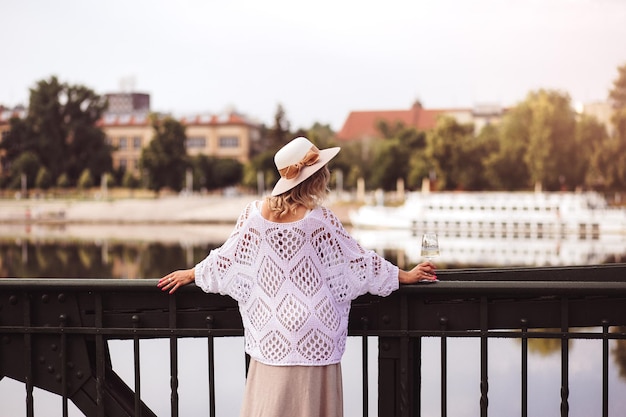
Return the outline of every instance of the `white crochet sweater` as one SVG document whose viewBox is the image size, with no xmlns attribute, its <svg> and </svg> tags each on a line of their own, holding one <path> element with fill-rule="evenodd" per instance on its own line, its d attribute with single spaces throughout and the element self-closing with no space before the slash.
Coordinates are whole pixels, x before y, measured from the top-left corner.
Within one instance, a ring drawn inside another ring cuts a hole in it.
<svg viewBox="0 0 626 417">
<path fill-rule="evenodd" d="M 340 362 L 345 349 L 350 301 L 367 292 L 385 297 L 398 288 L 398 268 L 372 251 L 366 251 L 348 234 L 341 223 L 331 211 L 322 207 L 312 210 L 301 220 L 289 223 L 274 223 L 263 218 L 259 209 L 261 202 L 249 203 L 241 214 L 231 235 L 221 247 L 211 251 L 207 257 L 195 266 L 195 283 L 206 292 L 228 295 L 237 300 L 244 327 L 246 353 L 260 362 L 271 365 L 292 365 L 321 366 Z"/>
</svg>

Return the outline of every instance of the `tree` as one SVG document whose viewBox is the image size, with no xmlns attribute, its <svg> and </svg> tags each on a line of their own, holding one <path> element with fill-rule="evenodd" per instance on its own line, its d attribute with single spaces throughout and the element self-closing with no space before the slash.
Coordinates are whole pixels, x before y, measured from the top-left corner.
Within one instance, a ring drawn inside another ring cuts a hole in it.
<svg viewBox="0 0 626 417">
<path fill-rule="evenodd" d="M 613 103 L 613 107 L 617 109 L 626 108 L 626 63 L 618 68 L 618 76 L 616 80 L 614 80 L 613 87 L 609 94 L 609 98 Z"/>
<path fill-rule="evenodd" d="M 285 111 L 282 105 L 278 104 L 276 112 L 274 116 L 274 124 L 266 133 L 265 143 L 266 142 L 265 150 L 274 151 L 274 152 L 290 141 L 290 124 L 286 117 Z"/>
<path fill-rule="evenodd" d="M 267 189 L 270 185 L 274 184 L 278 181 L 279 177 L 274 161 L 274 157 L 275 151 L 271 151 L 267 150 L 253 157 L 244 167 L 242 182 L 244 186 L 255 189 L 259 186 L 258 181 L 258 177 L 260 172 L 263 179 L 263 186 Z"/>
<path fill-rule="evenodd" d="M 435 128 L 428 133 L 426 150 L 427 158 L 431 160 L 435 172 L 437 176 L 437 184 L 441 189 L 452 190 L 462 187 L 464 174 L 463 169 L 468 162 L 464 160 L 462 151 L 465 146 L 465 143 L 473 139 L 473 125 L 461 124 L 451 117 L 443 117 L 438 120 Z"/>
<path fill-rule="evenodd" d="M 405 180 L 408 170 L 408 154 L 404 152 L 399 139 L 390 139 L 383 141 L 376 143 L 374 152 L 375 156 L 369 178 L 367 182 L 371 188 L 381 188 L 385 190 L 392 190 L 396 188 L 397 180 L 401 178 Z"/>
<path fill-rule="evenodd" d="M 231 159 L 224 159 L 202 155 L 197 155 L 191 159 L 193 174 L 193 178 L 194 190 L 199 190 L 203 188 L 211 190 L 234 185 L 241 181 L 243 173 L 243 165 L 238 161 Z"/>
<path fill-rule="evenodd" d="M 575 181 L 581 177 L 575 172 L 574 162 L 576 149 L 575 136 L 576 119 L 569 95 L 555 91 L 540 90 L 529 94 L 523 106 L 528 106 L 531 116 L 527 131 L 528 147 L 525 154 L 525 161 L 528 167 L 530 178 L 533 183 L 542 183 L 547 189 L 556 190 L 566 187 L 573 188 L 581 184 Z"/>
<path fill-rule="evenodd" d="M 70 185 L 69 178 L 68 180 L 67 174 L 63 173 L 57 178 L 56 185 L 61 188 L 68 188 Z"/>
<path fill-rule="evenodd" d="M 590 187 L 595 188 L 600 187 L 604 188 L 607 184 L 606 171 L 606 162 L 604 158 L 608 143 L 609 138 L 605 126 L 594 117 L 582 114 L 576 124 L 576 142 L 579 148 L 577 159 L 571 162 L 577 165 L 576 170 L 582 175 L 581 182 Z M 588 159 L 586 155 L 590 156 Z"/>
<path fill-rule="evenodd" d="M 608 190 L 623 190 L 626 186 L 626 64 L 618 68 L 618 76 L 613 84 L 613 88 L 609 93 L 609 99 L 612 103 L 614 112 L 611 118 L 611 122 L 614 128 L 612 137 L 601 136 L 592 157 L 591 166 L 591 173 L 592 181 L 597 185 L 601 185 Z"/>
<path fill-rule="evenodd" d="M 13 173 L 11 182 L 10 183 L 10 187 L 14 189 L 19 189 L 21 186 L 22 176 L 26 177 L 26 187 L 31 188 L 35 185 L 36 177 L 41 167 L 40 161 L 37 155 L 32 152 L 28 151 L 20 154 L 13 163 L 11 169 Z"/>
<path fill-rule="evenodd" d="M 40 189 L 45 190 L 49 189 L 52 185 L 52 179 L 50 174 L 46 167 L 40 167 L 40 168 L 37 174 L 35 182 L 35 186 Z"/>
<path fill-rule="evenodd" d="M 122 181 L 122 186 L 126 188 L 133 189 L 135 189 L 139 187 L 140 183 L 139 179 L 130 171 L 128 169 L 124 174 Z"/>
<path fill-rule="evenodd" d="M 490 181 L 495 187 L 510 190 L 528 188 L 538 183 L 549 190 L 572 188 L 581 185 L 584 177 L 579 165 L 571 162 L 587 155 L 579 155 L 580 149 L 576 140 L 576 116 L 568 95 L 559 91 L 539 90 L 528 94 L 525 100 L 510 110 L 503 119 L 500 131 L 500 139 L 497 152 L 487 158 L 486 165 Z"/>
<path fill-rule="evenodd" d="M 10 161 L 15 160 L 22 152 L 30 152 L 36 155 L 42 165 L 49 171 L 53 179 L 65 173 L 70 183 L 76 183 L 81 172 L 88 167 L 96 177 L 111 169 L 111 148 L 106 145 L 104 132 L 95 124 L 101 117 L 106 107 L 106 101 L 87 87 L 62 83 L 54 76 L 47 80 L 39 81 L 36 86 L 30 90 L 29 110 L 25 119 L 12 119 L 10 132 L 1 145 Z"/>
<path fill-rule="evenodd" d="M 81 174 L 78 181 L 78 188 L 82 189 L 86 189 L 90 188 L 94 186 L 94 180 L 90 170 L 89 169 L 85 169 Z"/>
<path fill-rule="evenodd" d="M 155 115 L 151 115 L 152 126 L 155 132 L 154 137 L 142 152 L 140 163 L 142 169 L 146 175 L 149 189 L 153 190 L 158 193 L 163 188 L 169 188 L 179 192 L 184 186 L 186 171 L 189 166 L 185 145 L 186 136 L 184 126 L 172 117 L 159 118 Z"/>
<path fill-rule="evenodd" d="M 217 188 L 222 188 L 235 185 L 241 181 L 243 174 L 243 166 L 238 160 L 223 158 L 218 158 L 213 165 L 213 175 Z"/>
<path fill-rule="evenodd" d="M 486 175 L 492 189 L 512 191 L 526 188 L 530 185 L 529 180 L 528 168 L 524 160 L 524 156 L 527 148 L 527 127 L 531 119 L 531 115 L 527 106 L 518 106 L 512 108 L 503 119 L 499 129 L 498 142 L 495 150 L 486 157 L 485 164 Z"/>
</svg>

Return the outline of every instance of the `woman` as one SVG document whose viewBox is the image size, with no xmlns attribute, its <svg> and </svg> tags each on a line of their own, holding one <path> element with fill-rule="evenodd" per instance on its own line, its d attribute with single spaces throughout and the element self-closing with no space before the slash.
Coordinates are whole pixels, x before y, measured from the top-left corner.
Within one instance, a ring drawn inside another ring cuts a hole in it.
<svg viewBox="0 0 626 417">
<path fill-rule="evenodd" d="M 372 251 L 364 250 L 346 231 L 335 215 L 321 204 L 327 193 L 330 174 L 326 164 L 339 152 L 340 148 L 318 149 L 307 138 L 297 137 L 275 154 L 275 163 L 281 177 L 269 197 L 262 201 L 251 202 L 242 212 L 232 233 L 224 244 L 191 269 L 175 271 L 159 280 L 158 287 L 171 294 L 181 286 L 194 282 L 206 292 L 228 295 L 237 300 L 244 325 L 245 350 L 251 357 L 241 416 L 263 416 L 336 417 L 343 416 L 342 383 L 340 361 L 345 349 L 350 301 L 366 292 L 386 297 L 402 283 L 415 283 L 421 280 L 435 280 L 435 266 L 429 262 L 421 263 L 409 271 L 400 269 Z"/>
</svg>

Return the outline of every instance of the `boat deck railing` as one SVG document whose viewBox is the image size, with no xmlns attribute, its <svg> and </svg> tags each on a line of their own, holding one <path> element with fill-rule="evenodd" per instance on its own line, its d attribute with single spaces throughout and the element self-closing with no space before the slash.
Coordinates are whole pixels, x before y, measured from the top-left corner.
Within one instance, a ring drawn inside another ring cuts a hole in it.
<svg viewBox="0 0 626 417">
<path fill-rule="evenodd" d="M 626 344 L 626 263 L 601 266 L 451 270 L 437 272 L 442 281 L 438 284 L 404 286 L 388 297 L 363 296 L 353 302 L 349 325 L 349 337 L 361 339 L 362 368 L 362 414 L 369 414 L 369 338 L 378 338 L 378 416 L 422 416 L 422 342 L 427 338 L 438 339 L 440 348 L 439 393 L 440 415 L 446 417 L 449 405 L 457 399 L 447 389 L 455 370 L 449 365 L 448 338 L 471 338 L 480 342 L 479 357 L 466 358 L 480 364 L 480 377 L 474 382 L 481 388 L 474 407 L 481 416 L 488 416 L 490 399 L 488 342 L 494 338 L 519 339 L 519 416 L 528 416 L 529 396 L 528 342 L 540 338 L 558 339 L 560 346 L 560 415 L 568 417 L 570 409 L 570 341 L 576 339 L 601 341 L 601 366 L 596 370 L 601 384 L 602 399 L 595 416 L 617 415 L 611 408 L 609 375 L 617 365 L 626 368 L 626 360 L 610 361 L 610 343 Z M 236 303 L 228 297 L 204 293 L 194 286 L 187 286 L 171 297 L 156 289 L 156 280 L 72 279 L 0 279 L 0 376 L 23 382 L 27 417 L 35 416 L 33 391 L 36 387 L 58 394 L 61 399 L 62 415 L 67 417 L 70 400 L 85 416 L 156 416 L 155 412 L 142 400 L 142 394 L 154 382 L 141 379 L 141 339 L 168 339 L 169 377 L 170 396 L 166 397 L 172 416 L 179 416 L 179 340 L 190 337 L 206 339 L 207 370 L 203 371 L 209 387 L 209 415 L 216 416 L 216 385 L 220 383 L 215 373 L 215 338 L 242 336 L 243 330 Z M 131 388 L 121 379 L 111 361 L 109 342 L 118 339 L 132 340 L 134 384 Z"/>
</svg>

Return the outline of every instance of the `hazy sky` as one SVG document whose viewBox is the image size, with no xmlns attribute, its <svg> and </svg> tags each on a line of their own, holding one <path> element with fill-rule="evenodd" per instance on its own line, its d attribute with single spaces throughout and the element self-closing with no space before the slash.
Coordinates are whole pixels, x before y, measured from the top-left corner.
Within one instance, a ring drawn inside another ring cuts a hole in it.
<svg viewBox="0 0 626 417">
<path fill-rule="evenodd" d="M 418 98 L 428 108 L 467 107 L 488 102 L 508 106 L 524 99 L 529 91 L 540 88 L 558 89 L 569 93 L 575 103 L 604 100 L 617 74 L 617 67 L 626 63 L 626 0 L 321 0 L 309 1 L 287 0 L 113 0 L 105 1 L 71 0 L 1 0 L 0 5 L 0 38 L 2 42 L 2 60 L 0 64 L 0 104 L 11 106 L 28 103 L 29 89 L 38 81 L 56 75 L 61 81 L 88 86 L 101 95 L 133 84 L 135 91 L 151 93 L 152 110 L 177 114 L 218 113 L 230 107 L 270 125 L 278 104 L 282 104 L 293 127 L 308 127 L 317 120 L 339 130 L 350 110 L 407 109 Z"/>
</svg>

